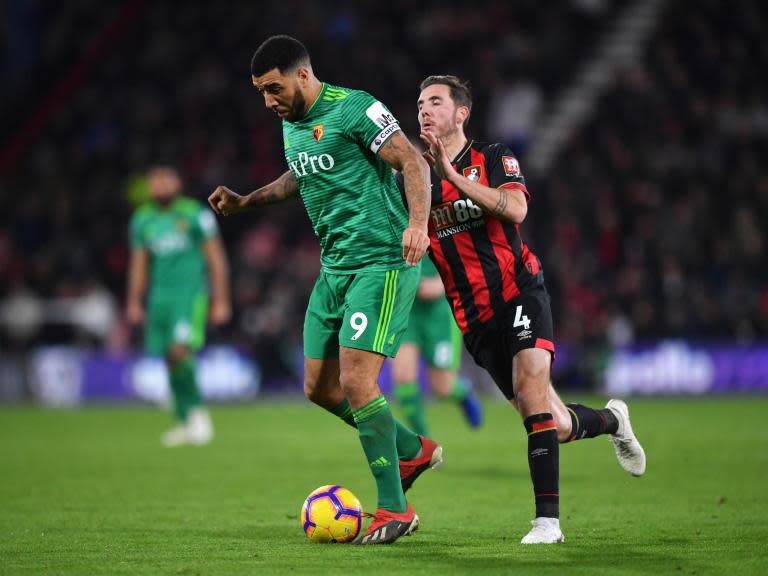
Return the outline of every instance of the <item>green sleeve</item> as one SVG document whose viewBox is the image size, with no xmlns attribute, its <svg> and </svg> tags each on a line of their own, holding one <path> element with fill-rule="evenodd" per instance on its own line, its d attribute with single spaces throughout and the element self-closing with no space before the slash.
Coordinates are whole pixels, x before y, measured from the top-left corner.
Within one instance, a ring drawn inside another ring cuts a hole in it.
<svg viewBox="0 0 768 576">
<path fill-rule="evenodd" d="M 399 123 L 389 110 L 379 101 L 366 92 L 356 91 L 343 103 L 346 107 L 345 113 L 346 121 L 345 131 L 350 137 L 364 148 L 369 149 L 376 154 L 383 144 L 394 134 L 400 130 Z"/>
</svg>

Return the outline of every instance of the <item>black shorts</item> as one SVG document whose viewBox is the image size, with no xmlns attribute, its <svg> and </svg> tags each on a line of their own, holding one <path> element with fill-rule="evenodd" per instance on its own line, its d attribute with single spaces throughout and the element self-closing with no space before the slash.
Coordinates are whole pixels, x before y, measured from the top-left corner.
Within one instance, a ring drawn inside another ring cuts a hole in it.
<svg viewBox="0 0 768 576">
<path fill-rule="evenodd" d="M 554 357 L 553 325 L 550 302 L 550 298 L 544 286 L 538 286 L 521 294 L 507 303 L 504 309 L 496 313 L 491 319 L 481 326 L 464 335 L 465 345 L 477 364 L 489 372 L 496 384 L 508 399 L 514 398 L 512 370 L 514 356 L 521 350 L 531 348 L 542 348 L 550 351 Z"/>
</svg>

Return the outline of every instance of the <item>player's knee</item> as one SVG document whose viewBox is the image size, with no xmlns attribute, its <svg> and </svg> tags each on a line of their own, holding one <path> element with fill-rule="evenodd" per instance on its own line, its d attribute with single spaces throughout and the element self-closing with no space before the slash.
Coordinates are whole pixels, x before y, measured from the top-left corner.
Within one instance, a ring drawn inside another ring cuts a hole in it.
<svg viewBox="0 0 768 576">
<path fill-rule="evenodd" d="M 322 402 L 322 394 L 318 385 L 316 381 L 305 377 L 304 382 L 304 393 L 307 399 L 316 404 L 320 405 Z"/>
<path fill-rule="evenodd" d="M 517 406 L 520 412 L 525 416 L 530 414 L 549 410 L 548 396 L 549 378 L 549 363 L 534 355 L 516 358 L 514 387 Z"/>
<path fill-rule="evenodd" d="M 534 394 L 538 396 L 546 393 L 548 389 L 549 375 L 548 367 L 544 366 L 528 366 L 523 369 L 519 369 L 516 374 L 515 391 L 515 396 L 519 404 L 523 403 L 525 398 Z"/>
<path fill-rule="evenodd" d="M 350 392 L 354 392 L 357 387 L 358 381 L 353 374 L 341 372 L 339 379 L 339 383 L 341 388 L 348 397 Z"/>
<path fill-rule="evenodd" d="M 167 357 L 172 366 L 180 363 L 187 359 L 189 352 L 188 348 L 186 346 L 179 344 L 173 344 L 168 350 Z"/>
<path fill-rule="evenodd" d="M 433 382 L 431 387 L 433 392 L 437 398 L 441 399 L 445 399 L 450 397 L 453 391 L 453 384 L 449 382 Z"/>
</svg>

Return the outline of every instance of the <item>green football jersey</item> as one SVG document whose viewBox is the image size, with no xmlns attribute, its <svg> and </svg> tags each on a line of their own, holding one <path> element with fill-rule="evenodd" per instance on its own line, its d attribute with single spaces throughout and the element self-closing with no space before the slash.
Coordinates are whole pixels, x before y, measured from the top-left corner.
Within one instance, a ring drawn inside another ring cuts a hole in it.
<svg viewBox="0 0 768 576">
<path fill-rule="evenodd" d="M 320 94 L 305 116 L 296 122 L 282 121 L 285 155 L 289 167 L 296 179 L 306 209 L 320 243 L 322 268 L 328 272 L 351 273 L 363 270 L 384 270 L 402 267 L 405 263 L 402 254 L 402 235 L 408 221 L 408 215 L 390 167 L 377 155 L 381 146 L 400 129 L 397 120 L 380 102 L 365 92 L 323 84 Z"/>
<path fill-rule="evenodd" d="M 185 197 L 178 197 L 165 209 L 153 202 L 144 205 L 135 212 L 130 225 L 131 246 L 135 249 L 143 248 L 148 251 L 150 259 L 150 269 L 149 273 L 150 295 L 175 292 L 179 290 L 207 292 L 206 263 L 202 249 L 202 245 L 205 240 L 219 233 L 214 215 L 198 201 Z"/>
</svg>

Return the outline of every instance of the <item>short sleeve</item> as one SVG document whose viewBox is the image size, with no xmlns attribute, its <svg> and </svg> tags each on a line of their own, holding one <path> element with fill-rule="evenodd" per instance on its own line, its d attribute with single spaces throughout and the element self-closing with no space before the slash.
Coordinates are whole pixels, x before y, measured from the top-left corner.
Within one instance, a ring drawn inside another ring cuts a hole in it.
<svg viewBox="0 0 768 576">
<path fill-rule="evenodd" d="M 486 171 L 488 175 L 489 186 L 495 188 L 502 188 L 519 189 L 524 193 L 527 201 L 530 202 L 531 198 L 525 184 L 525 179 L 522 173 L 518 160 L 507 146 L 503 144 L 495 144 L 489 147 L 486 163 Z"/>
<path fill-rule="evenodd" d="M 137 214 L 134 214 L 129 225 L 129 235 L 130 247 L 135 250 L 147 247 L 146 246 L 146 242 L 144 236 L 144 228 L 143 223 L 144 219 Z"/>
<path fill-rule="evenodd" d="M 196 217 L 196 225 L 199 229 L 203 239 L 207 239 L 218 235 L 219 231 L 216 219 L 212 212 L 209 209 L 202 208 Z"/>
<path fill-rule="evenodd" d="M 379 101 L 372 96 L 364 92 L 356 92 L 348 100 L 346 114 L 348 122 L 347 127 L 348 134 L 363 147 L 369 149 L 376 154 L 387 140 L 400 130 L 399 123 L 391 112 Z"/>
</svg>

